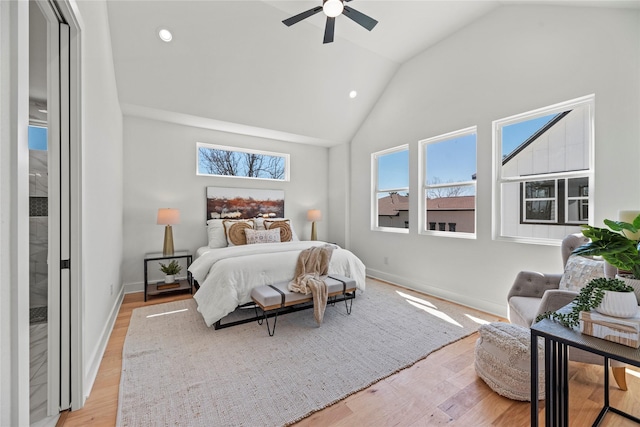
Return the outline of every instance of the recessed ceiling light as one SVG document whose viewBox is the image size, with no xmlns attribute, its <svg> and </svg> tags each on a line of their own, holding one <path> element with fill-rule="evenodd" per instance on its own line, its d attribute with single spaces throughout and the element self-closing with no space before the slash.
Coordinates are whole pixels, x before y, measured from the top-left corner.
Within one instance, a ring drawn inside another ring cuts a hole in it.
<svg viewBox="0 0 640 427">
<path fill-rule="evenodd" d="M 158 35 L 161 40 L 165 42 L 170 42 L 172 39 L 172 35 L 171 31 L 165 28 L 162 28 L 158 30 Z"/>
<path fill-rule="evenodd" d="M 352 99 L 356 97 L 357 95 L 357 91 L 353 90 L 351 92 L 350 90 L 349 97 Z"/>
</svg>

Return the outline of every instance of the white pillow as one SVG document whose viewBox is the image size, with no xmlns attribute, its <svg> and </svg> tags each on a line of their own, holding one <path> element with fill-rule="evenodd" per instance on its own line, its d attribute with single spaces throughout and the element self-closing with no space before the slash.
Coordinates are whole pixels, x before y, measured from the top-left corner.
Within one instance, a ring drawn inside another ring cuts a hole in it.
<svg viewBox="0 0 640 427">
<path fill-rule="evenodd" d="M 245 229 L 246 240 L 247 244 L 273 243 L 280 243 L 280 229 L 266 230 L 257 230 Z"/>
<path fill-rule="evenodd" d="M 222 219 L 212 219 L 207 221 L 207 225 L 208 243 L 209 248 L 220 248 L 227 247 L 227 240 L 223 224 Z"/>
<path fill-rule="evenodd" d="M 228 246 L 246 245 L 246 239 L 245 230 L 254 228 L 254 219 L 242 220 L 232 220 L 224 219 L 223 224 Z"/>
</svg>

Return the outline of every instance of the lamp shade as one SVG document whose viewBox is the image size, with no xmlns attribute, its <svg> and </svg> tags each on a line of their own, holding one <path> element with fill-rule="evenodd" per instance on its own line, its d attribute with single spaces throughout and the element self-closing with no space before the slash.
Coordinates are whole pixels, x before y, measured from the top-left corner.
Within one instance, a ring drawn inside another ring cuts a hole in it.
<svg viewBox="0 0 640 427">
<path fill-rule="evenodd" d="M 307 220 L 312 222 L 319 221 L 322 219 L 322 215 L 320 210 L 314 209 L 312 210 L 308 210 L 307 215 Z"/>
<path fill-rule="evenodd" d="M 170 225 L 179 224 L 180 220 L 180 213 L 178 209 L 168 208 L 159 208 L 157 216 L 157 225 Z"/>
</svg>

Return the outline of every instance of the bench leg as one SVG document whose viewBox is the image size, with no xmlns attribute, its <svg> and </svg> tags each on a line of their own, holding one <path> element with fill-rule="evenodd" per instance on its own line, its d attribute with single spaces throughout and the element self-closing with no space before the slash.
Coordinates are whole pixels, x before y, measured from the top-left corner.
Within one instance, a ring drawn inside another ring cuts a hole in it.
<svg viewBox="0 0 640 427">
<path fill-rule="evenodd" d="M 269 335 L 271 337 L 274 335 L 278 317 L 279 309 L 276 309 L 275 316 L 274 315 L 273 329 L 270 329 L 268 317 L 266 313 L 265 311 L 264 313 L 264 319 L 266 323 Z"/>
<path fill-rule="evenodd" d="M 352 306 L 353 300 L 355 297 L 355 290 L 353 296 L 353 297 L 344 299 L 345 303 L 346 311 L 348 315 L 350 315 L 352 310 Z"/>
</svg>

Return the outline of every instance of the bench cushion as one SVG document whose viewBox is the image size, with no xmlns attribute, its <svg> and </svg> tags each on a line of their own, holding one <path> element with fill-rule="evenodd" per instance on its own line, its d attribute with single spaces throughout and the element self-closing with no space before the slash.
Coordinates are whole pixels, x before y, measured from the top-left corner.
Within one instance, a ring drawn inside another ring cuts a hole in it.
<svg viewBox="0 0 640 427">
<path fill-rule="evenodd" d="M 280 306 L 282 301 L 282 297 L 280 293 L 268 285 L 265 285 L 254 288 L 251 293 L 252 299 L 262 307 Z M 325 280 L 327 287 L 328 294 L 332 295 L 343 294 L 344 286 L 340 280 L 346 282 L 346 292 L 350 292 L 356 290 L 356 284 L 354 279 L 336 275 L 333 275 Z M 285 294 L 285 305 L 292 305 L 308 301 L 312 298 L 311 294 L 306 295 L 301 293 L 293 292 L 288 289 L 288 281 L 277 283 L 272 285 L 280 290 Z"/>
</svg>

